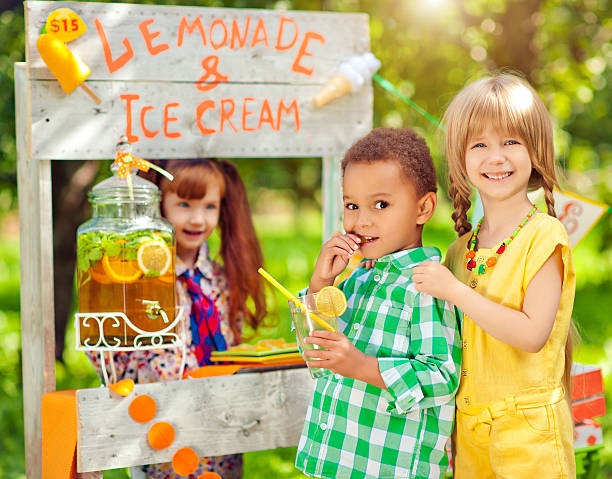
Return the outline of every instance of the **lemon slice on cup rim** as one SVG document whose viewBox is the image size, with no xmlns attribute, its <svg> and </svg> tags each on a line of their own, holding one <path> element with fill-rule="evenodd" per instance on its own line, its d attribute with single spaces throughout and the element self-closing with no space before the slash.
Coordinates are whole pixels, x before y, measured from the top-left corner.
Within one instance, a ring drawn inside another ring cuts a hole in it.
<svg viewBox="0 0 612 479">
<path fill-rule="evenodd" d="M 347 301 L 343 292 L 335 286 L 326 286 L 319 291 L 315 299 L 315 304 L 319 313 L 330 318 L 339 316 L 343 314 L 347 307 Z"/>
<path fill-rule="evenodd" d="M 139 247 L 137 253 L 137 259 L 138 265 L 142 272 L 146 274 L 150 271 L 156 271 L 161 277 L 167 272 L 171 265 L 172 261 L 172 257 L 170 249 L 164 241 L 156 240 L 150 240 L 142 243 Z"/>
</svg>

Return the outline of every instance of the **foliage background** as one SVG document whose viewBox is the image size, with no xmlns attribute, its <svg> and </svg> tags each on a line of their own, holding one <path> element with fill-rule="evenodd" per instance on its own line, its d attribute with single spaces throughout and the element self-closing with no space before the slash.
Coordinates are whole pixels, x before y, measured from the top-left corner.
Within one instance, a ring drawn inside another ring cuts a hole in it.
<svg viewBox="0 0 612 479">
<path fill-rule="evenodd" d="M 609 0 L 315 0 L 154 1 L 140 3 L 367 12 L 370 16 L 372 50 L 383 63 L 379 73 L 399 87 L 401 92 L 439 118 L 457 89 L 483 73 L 505 67 L 522 71 L 541 94 L 554 119 L 562 187 L 598 201 L 612 204 L 612 41 L 612 6 Z M 19 317 L 19 266 L 14 124 L 13 63 L 24 59 L 23 8 L 18 0 L 4 0 L 0 5 L 0 225 L 0 391 L 0 478 L 25 478 L 22 413 L 21 348 Z M 321 240 L 320 162 L 316 159 L 236 160 L 247 186 L 269 271 L 294 290 L 308 281 Z M 98 177 L 105 175 L 98 163 L 53 162 L 56 279 L 57 389 L 97 386 L 97 380 L 81 354 L 73 350 L 70 327 L 64 347 L 64 327 L 72 305 L 71 294 L 75 226 L 89 215 L 84 194 Z M 609 315 L 612 286 L 612 221 L 609 213 L 574 251 L 578 278 L 574 315 L 584 341 L 577 353 L 579 361 L 600 364 L 609 385 L 612 378 L 612 323 Z M 375 86 L 374 126 L 414 126 L 430 141 L 444 189 L 444 165 L 435 128 L 407 105 Z M 301 477 L 293 467 L 294 448 L 245 455 L 245 478 Z M 442 201 L 433 221 L 426 230 L 426 241 L 444 250 L 453 238 L 449 204 Z M 273 309 L 268 325 L 258 335 L 288 335 L 288 312 L 282 299 L 269 292 Z M 605 439 L 600 477 L 612 477 L 612 417 L 602 417 Z M 111 471 L 104 477 L 127 477 L 125 471 Z M 607 408 L 612 408 L 610 393 Z"/>
</svg>

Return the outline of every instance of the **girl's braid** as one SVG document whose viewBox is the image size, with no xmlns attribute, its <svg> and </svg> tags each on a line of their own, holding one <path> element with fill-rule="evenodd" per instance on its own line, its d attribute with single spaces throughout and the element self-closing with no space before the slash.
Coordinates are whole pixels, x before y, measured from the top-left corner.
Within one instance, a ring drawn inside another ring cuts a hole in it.
<svg viewBox="0 0 612 479">
<path fill-rule="evenodd" d="M 550 216 L 556 217 L 556 214 L 554 210 L 554 198 L 553 193 L 554 183 L 548 178 L 544 175 L 542 175 L 541 182 L 545 195 L 545 200 L 547 207 L 547 211 Z"/>
<path fill-rule="evenodd" d="M 452 218 L 455 224 L 455 229 L 459 236 L 471 231 L 471 224 L 467 218 L 467 212 L 471 204 L 469 198 L 465 197 L 457 187 L 452 182 L 449 186 L 449 194 L 453 200 L 454 210 L 452 214 Z"/>
</svg>

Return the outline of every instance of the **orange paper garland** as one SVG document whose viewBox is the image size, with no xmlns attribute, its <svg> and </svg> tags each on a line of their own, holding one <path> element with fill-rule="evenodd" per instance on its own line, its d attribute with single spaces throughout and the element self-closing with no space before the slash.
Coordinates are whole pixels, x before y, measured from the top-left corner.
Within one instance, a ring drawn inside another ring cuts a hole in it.
<svg viewBox="0 0 612 479">
<path fill-rule="evenodd" d="M 155 418 L 157 411 L 157 404 L 154 398 L 146 394 L 142 394 L 135 397 L 131 402 L 128 409 L 128 413 L 135 422 L 146 423 Z M 184 447 L 179 449 L 174 453 L 171 464 L 174 471 L 177 475 L 184 476 L 189 476 L 195 472 L 199 466 L 200 460 L 198 455 L 191 447 Z M 174 442 L 175 436 L 175 429 L 170 423 L 161 421 L 153 424 L 146 435 L 150 446 L 156 450 L 160 450 L 168 448 Z M 119 395 L 124 396 L 130 395 L 134 388 L 134 381 L 130 379 L 124 379 L 116 383 L 109 385 L 109 389 Z M 211 472 L 206 472 L 197 479 L 223 479 L 218 474 Z"/>
<path fill-rule="evenodd" d="M 164 449 L 168 447 L 173 443 L 175 436 L 175 432 L 174 427 L 170 424 L 166 422 L 159 422 L 152 425 L 148 433 L 148 439 L 149 443 L 153 449 L 159 450 Z"/>
<path fill-rule="evenodd" d="M 129 414 L 132 419 L 137 422 L 144 423 L 151 421 L 154 418 L 157 411 L 157 405 L 154 399 L 148 395 L 139 395 L 132 400 L 129 407 Z"/>
<path fill-rule="evenodd" d="M 208 471 L 199 476 L 198 479 L 222 479 L 222 478 L 218 473 L 214 472 Z"/>
<path fill-rule="evenodd" d="M 195 472 L 199 464 L 199 458 L 196 452 L 187 446 L 176 451 L 172 460 L 172 466 L 175 473 L 182 476 L 189 476 Z"/>
</svg>

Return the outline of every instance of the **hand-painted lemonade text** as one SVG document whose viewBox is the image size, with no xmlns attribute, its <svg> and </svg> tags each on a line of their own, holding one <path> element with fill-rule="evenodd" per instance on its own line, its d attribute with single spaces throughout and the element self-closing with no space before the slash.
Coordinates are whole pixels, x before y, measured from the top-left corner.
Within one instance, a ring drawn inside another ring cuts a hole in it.
<svg viewBox="0 0 612 479">
<path fill-rule="evenodd" d="M 223 51 L 262 49 L 284 55 L 291 55 L 291 72 L 308 79 L 314 72 L 313 57 L 319 47 L 325 44 L 325 37 L 319 32 L 301 29 L 297 21 L 281 14 L 277 17 L 256 17 L 250 15 L 236 19 L 213 18 L 206 24 L 199 15 L 189 19 L 186 14 L 181 18 L 174 32 L 164 31 L 163 27 L 156 25 L 155 18 L 146 18 L 138 24 L 139 39 L 146 47 L 138 51 L 127 36 L 121 40 L 121 50 L 114 51 L 102 21 L 96 17 L 94 22 L 108 71 L 112 75 L 124 68 L 139 55 L 154 57 L 163 53 L 167 55 L 174 49 L 185 48 L 190 37 L 189 48 L 193 48 L 195 37 L 204 54 L 200 56 L 195 50 L 193 57 L 201 68 L 202 75 L 196 80 L 186 79 L 186 85 L 190 85 L 203 94 L 201 100 L 194 107 L 191 122 L 181 122 L 176 112 L 181 105 L 179 101 L 164 101 L 160 104 L 158 98 L 145 98 L 140 92 L 132 91 L 118 95 L 125 106 L 126 135 L 131 143 L 136 143 L 142 138 L 154 138 L 160 135 L 170 139 L 180 138 L 183 133 L 180 125 L 195 124 L 198 128 L 191 130 L 202 135 L 211 135 L 227 131 L 237 133 L 260 131 L 266 129 L 276 132 L 300 132 L 300 107 L 297 97 L 275 98 L 248 96 L 237 98 L 220 95 L 213 91 L 223 83 L 232 84 L 232 79 L 223 69 Z"/>
</svg>

